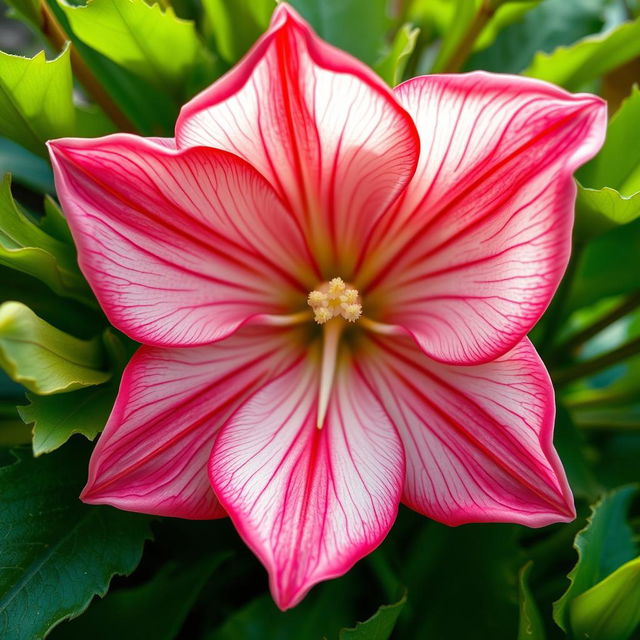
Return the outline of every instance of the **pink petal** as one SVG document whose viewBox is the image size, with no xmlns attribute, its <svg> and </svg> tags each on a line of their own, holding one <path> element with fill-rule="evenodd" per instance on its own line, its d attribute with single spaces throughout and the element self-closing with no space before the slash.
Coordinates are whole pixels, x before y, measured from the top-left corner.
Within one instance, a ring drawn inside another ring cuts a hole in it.
<svg viewBox="0 0 640 640">
<path fill-rule="evenodd" d="M 180 150 L 129 135 L 120 134 L 94 140 L 66 139 L 50 142 L 57 190 L 79 250 L 79 264 L 111 322 L 138 342 L 154 345 L 181 346 L 203 344 L 224 338 L 257 313 L 279 313 L 289 308 L 291 295 L 304 296 L 317 277 L 305 265 L 307 252 L 300 231 L 267 182 L 242 160 L 226 152 L 203 148 Z"/>
<path fill-rule="evenodd" d="M 168 349 L 142 346 L 126 368 L 114 409 L 91 457 L 88 482 L 81 496 L 84 501 L 93 504 L 109 504 L 122 509 L 158 515 L 197 519 L 221 517 L 224 512 L 214 495 L 208 478 L 207 465 L 215 435 L 219 427 L 248 397 L 298 358 L 300 353 L 287 332 L 247 327 L 221 343 L 187 349 Z"/>
<path fill-rule="evenodd" d="M 397 99 L 414 117 L 424 145 L 418 169 L 401 205 L 380 223 L 370 244 L 371 255 L 362 273 L 368 272 L 368 285 L 385 304 L 387 324 L 401 324 L 412 333 L 429 356 L 448 363 L 476 363 L 488 361 L 508 351 L 528 332 L 547 307 L 564 272 L 570 252 L 575 188 L 571 175 L 577 167 L 594 155 L 602 144 L 606 126 L 606 106 L 600 98 L 585 94 L 572 95 L 541 81 L 479 72 L 465 75 L 418 77 L 396 88 Z"/>
<path fill-rule="evenodd" d="M 554 417 L 553 389 L 543 364 L 526 337 L 510 352 L 491 363 L 463 367 L 441 364 L 427 358 L 411 339 L 374 336 L 358 362 L 400 433 L 406 456 L 406 476 L 403 501 L 415 510 L 449 525 L 477 522 L 513 522 L 535 527 L 573 519 L 575 515 L 570 489 L 552 442 Z"/>
<path fill-rule="evenodd" d="M 247 160 L 267 177 L 300 218 L 324 266 L 347 277 L 349 266 L 355 258 L 363 235 L 404 187 L 414 171 L 418 152 L 418 139 L 414 124 L 381 80 L 359 61 L 319 39 L 307 24 L 287 4 L 281 4 L 275 11 L 270 28 L 245 57 L 232 71 L 195 98 L 183 108 L 176 126 L 177 146 L 207 145 L 230 151 Z"/>
<path fill-rule="evenodd" d="M 353 564 L 380 544 L 394 521 L 401 493 L 404 460 L 397 434 L 360 376 L 344 363 L 339 369 L 325 424 L 321 430 L 316 427 L 318 367 L 316 362 L 308 361 L 290 370 L 255 396 L 223 427 L 213 449 L 210 466 L 211 481 L 218 497 L 245 541 L 268 569 L 273 597 L 281 609 L 293 607 L 316 582 L 344 574 Z"/>
</svg>

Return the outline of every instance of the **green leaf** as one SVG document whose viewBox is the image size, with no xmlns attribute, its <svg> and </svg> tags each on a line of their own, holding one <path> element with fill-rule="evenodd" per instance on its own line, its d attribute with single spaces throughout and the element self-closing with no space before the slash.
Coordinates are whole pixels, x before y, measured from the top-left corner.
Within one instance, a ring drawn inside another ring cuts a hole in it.
<svg viewBox="0 0 640 640">
<path fill-rule="evenodd" d="M 0 303 L 7 301 L 19 301 L 33 310 L 38 316 L 64 331 L 82 337 L 93 337 L 101 326 L 106 325 L 107 321 L 97 308 L 91 308 L 72 299 L 64 299 L 55 294 L 41 281 L 24 273 L 9 268 L 0 264 L 0 281 L 2 285 L 0 289 Z"/>
<path fill-rule="evenodd" d="M 194 73 L 194 69 L 207 55 L 195 29 L 194 22 L 178 19 L 170 6 L 164 9 L 157 4 L 148 4 L 142 0 L 91 0 L 87 5 L 78 7 L 60 3 L 75 34 L 86 44 L 110 59 L 161 89 L 167 88 L 171 94 L 177 97 L 182 97 L 187 79 Z"/>
<path fill-rule="evenodd" d="M 637 258 L 640 253 L 640 218 L 632 222 L 614 228 L 591 240 L 579 259 L 575 277 L 566 306 L 569 311 L 592 305 L 604 298 L 629 294 L 640 289 L 640 270 L 631 266 L 637 264 Z"/>
<path fill-rule="evenodd" d="M 213 42 L 218 53 L 228 64 L 233 64 L 241 58 L 255 41 L 268 26 L 271 14 L 275 7 L 275 0 L 202 0 L 204 15 L 204 31 Z"/>
<path fill-rule="evenodd" d="M 198 563 L 185 568 L 175 563 L 167 564 L 150 580 L 142 585 L 110 593 L 102 600 L 96 600 L 82 616 L 56 629 L 51 636 L 51 640 L 87 640 L 140 640 L 146 638 L 157 640 L 173 640 L 179 633 L 184 621 L 202 589 L 212 574 L 228 556 L 225 552 L 202 558 Z"/>
<path fill-rule="evenodd" d="M 78 269 L 73 245 L 50 236 L 40 227 L 25 216 L 17 206 L 11 194 L 11 177 L 7 175 L 0 186 L 0 264 L 33 276 L 43 281 L 54 291 L 62 296 L 71 297 L 95 306 L 95 301 L 84 279 Z M 44 223 L 53 224 L 59 227 L 61 223 Z M 48 212 L 52 214 L 50 206 Z"/>
<path fill-rule="evenodd" d="M 601 488 L 594 475 L 585 457 L 585 444 L 583 435 L 573 423 L 570 415 L 564 406 L 558 404 L 554 433 L 554 444 L 562 461 L 572 490 L 575 495 L 592 501 L 600 494 Z"/>
<path fill-rule="evenodd" d="M 402 81 L 405 69 L 408 61 L 415 48 L 420 29 L 412 28 L 411 24 L 405 24 L 397 32 L 391 47 L 389 51 L 385 57 L 375 65 L 374 69 L 390 86 L 394 86 L 398 84 Z"/>
<path fill-rule="evenodd" d="M 171 97 L 140 77 L 135 75 L 85 44 L 74 32 L 62 7 L 56 0 L 41 0 L 45 2 L 73 44 L 78 53 L 104 88 L 132 122 L 141 134 L 150 136 L 165 135 L 173 135 L 175 121 L 177 114 L 177 105 Z M 85 126 L 83 115 L 77 111 L 78 121 L 78 135 L 82 135 L 82 131 Z M 154 105 L 151 110 L 148 105 Z"/>
<path fill-rule="evenodd" d="M 387 640 L 390 638 L 398 618 L 406 603 L 407 599 L 406 591 L 401 598 L 393 604 L 380 606 L 376 613 L 364 622 L 357 623 L 356 627 L 347 629 L 341 629 L 339 636 L 339 640 Z"/>
<path fill-rule="evenodd" d="M 637 486 L 627 486 L 607 494 L 592 507 L 592 513 L 585 528 L 576 535 L 574 546 L 578 554 L 578 561 L 567 577 L 571 583 L 567 590 L 558 601 L 554 602 L 553 617 L 557 624 L 566 631 L 569 625 L 569 608 L 573 600 L 636 555 L 636 550 L 632 531 L 626 520 L 629 504 L 637 490 Z"/>
<path fill-rule="evenodd" d="M 535 54 L 540 51 L 549 53 L 561 45 L 569 45 L 581 38 L 600 31 L 604 23 L 604 8 L 601 3 L 590 0 L 545 0 L 516 21 L 503 28 L 496 34 L 495 41 L 487 48 L 474 54 L 465 66 L 466 70 L 481 69 L 497 72 L 519 73 L 530 64 Z"/>
<path fill-rule="evenodd" d="M 10 172 L 15 180 L 31 189 L 42 192 L 54 192 L 53 174 L 49 165 L 43 158 L 32 153 L 16 143 L 6 138 L 0 138 L 0 176 Z"/>
<path fill-rule="evenodd" d="M 69 48 L 67 47 L 55 60 L 46 61 L 44 52 L 40 52 L 31 59 L 0 52 L 0 135 L 11 139 L 39 155 L 48 157 L 44 142 L 50 139 L 73 134 L 75 119 L 75 114 L 72 102 L 72 80 Z"/>
<path fill-rule="evenodd" d="M 620 567 L 616 571 L 584 593 L 575 598 L 571 603 L 570 614 L 571 627 L 575 640 L 628 640 L 640 623 L 640 558 L 636 558 Z"/>
<path fill-rule="evenodd" d="M 532 562 L 528 562 L 519 572 L 519 596 L 520 610 L 519 627 L 517 640 L 545 640 L 546 636 L 544 629 L 544 625 L 536 603 L 530 590 L 528 584 L 528 577 L 533 564 Z"/>
<path fill-rule="evenodd" d="M 18 302 L 5 302 L 0 307 L 0 365 L 13 380 L 22 384 L 29 390 L 42 395 L 66 392 L 102 383 L 109 379 L 111 373 L 102 370 L 105 358 L 101 341 L 97 338 L 92 340 L 82 340 L 69 335 L 50 325 L 33 313 L 29 308 Z"/>
<path fill-rule="evenodd" d="M 114 574 L 129 574 L 139 562 L 145 540 L 150 538 L 148 518 L 110 508 L 84 505 L 78 498 L 86 475 L 87 447 L 74 443 L 51 455 L 35 460 L 27 450 L 19 450 L 17 463 L 0 469 L 0 528 L 3 532 L 0 552 L 0 637 L 15 640 L 41 640 L 53 626 L 63 619 L 79 615 L 88 605 L 95 594 L 104 595 Z"/>
<path fill-rule="evenodd" d="M 557 84 L 571 90 L 579 90 L 587 83 L 616 68 L 640 54 L 640 19 L 623 24 L 603 34 L 586 38 L 568 47 L 559 47 L 550 54 L 540 53 L 536 55 L 531 65 L 521 72 L 525 75 Z"/>
<path fill-rule="evenodd" d="M 35 456 L 53 451 L 69 440 L 72 435 L 79 433 L 91 441 L 103 430 L 114 404 L 117 394 L 122 371 L 130 356 L 126 348 L 112 330 L 107 329 L 102 335 L 113 374 L 108 383 L 67 393 L 44 396 L 27 393 L 28 405 L 18 407 L 19 415 L 25 423 L 33 423 L 33 452 Z"/>
<path fill-rule="evenodd" d="M 386 48 L 386 35 L 392 23 L 387 14 L 387 0 L 292 0 L 291 3 L 314 28 L 320 36 L 334 45 L 349 52 L 367 64 L 373 65 Z M 355 38 L 354 33 L 359 34 Z"/>
<path fill-rule="evenodd" d="M 638 125 L 640 118 L 640 90 L 635 86 L 631 94 L 612 118 L 607 129 L 607 137 L 599 154 L 580 170 L 577 175 L 579 180 L 577 203 L 576 232 L 580 238 L 596 235 L 618 225 L 627 223 L 640 216 L 640 129 Z"/>
<path fill-rule="evenodd" d="M 614 227 L 633 221 L 640 216 L 640 191 L 630 196 L 624 196 L 618 190 L 608 187 L 597 189 L 587 188 L 578 183 L 577 188 L 575 233 L 577 238 L 584 240 L 603 233 Z"/>
<path fill-rule="evenodd" d="M 6 4 L 13 9 L 13 11 L 37 28 L 40 23 L 40 0 L 6 0 Z"/>
<path fill-rule="evenodd" d="M 111 385 L 102 385 L 69 393 L 43 396 L 27 393 L 28 405 L 18 407 L 19 415 L 25 423 L 33 423 L 33 452 L 35 456 L 51 452 L 63 445 L 74 433 L 82 434 L 91 441 L 103 430 L 114 403 L 117 390 Z"/>
</svg>

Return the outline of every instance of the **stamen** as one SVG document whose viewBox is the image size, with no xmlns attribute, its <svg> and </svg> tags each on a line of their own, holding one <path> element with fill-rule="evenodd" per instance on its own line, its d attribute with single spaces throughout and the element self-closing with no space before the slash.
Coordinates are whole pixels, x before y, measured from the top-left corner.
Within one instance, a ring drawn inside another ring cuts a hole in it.
<svg viewBox="0 0 640 640">
<path fill-rule="evenodd" d="M 362 308 L 358 291 L 345 283 L 341 278 L 337 277 L 323 284 L 317 289 L 310 292 L 307 299 L 309 306 L 313 309 L 315 321 L 319 324 L 324 324 L 333 318 L 340 316 L 351 323 L 356 321 L 362 316 Z"/>
<path fill-rule="evenodd" d="M 311 312 L 308 311 L 298 312 L 298 313 L 278 315 L 274 314 L 263 314 L 259 317 L 259 321 L 263 324 L 282 327 L 283 326 L 291 326 L 307 322 L 311 319 Z"/>
<path fill-rule="evenodd" d="M 324 326 L 324 332 L 323 347 L 318 399 L 317 428 L 322 429 L 327 411 L 335 374 L 337 354 L 339 341 L 344 325 L 342 322 L 333 321 Z"/>
</svg>

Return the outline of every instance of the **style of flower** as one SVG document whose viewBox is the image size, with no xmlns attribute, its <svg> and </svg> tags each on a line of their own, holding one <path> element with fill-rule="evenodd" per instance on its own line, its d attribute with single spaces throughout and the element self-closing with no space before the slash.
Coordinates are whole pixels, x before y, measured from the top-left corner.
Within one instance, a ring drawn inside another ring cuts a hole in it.
<svg viewBox="0 0 640 640">
<path fill-rule="evenodd" d="M 91 460 L 83 501 L 152 514 L 197 519 L 230 516 L 240 535 L 268 569 L 273 597 L 282 610 L 297 604 L 314 583 L 340 575 L 380 544 L 393 523 L 400 502 L 444 524 L 506 521 L 537 527 L 575 517 L 571 493 L 552 443 L 554 394 L 545 368 L 525 335 L 545 311 L 569 258 L 575 189 L 571 173 L 599 150 L 607 120 L 602 100 L 587 94 L 574 95 L 533 79 L 478 73 L 417 77 L 391 90 L 361 62 L 321 41 L 289 6 L 280 4 L 268 30 L 235 68 L 187 104 L 180 113 L 174 141 L 118 134 L 96 139 L 61 139 L 50 143 L 58 193 L 78 248 L 80 266 L 112 324 L 142 345 L 125 370 L 116 404 Z"/>
</svg>

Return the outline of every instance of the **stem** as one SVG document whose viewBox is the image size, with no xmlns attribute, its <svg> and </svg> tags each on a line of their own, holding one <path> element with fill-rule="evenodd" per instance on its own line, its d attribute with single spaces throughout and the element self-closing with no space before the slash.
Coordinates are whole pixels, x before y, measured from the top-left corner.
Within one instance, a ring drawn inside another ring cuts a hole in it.
<svg viewBox="0 0 640 640">
<path fill-rule="evenodd" d="M 635 355 L 640 354 L 640 336 L 619 347 L 609 352 L 585 362 L 579 363 L 570 367 L 556 371 L 552 371 L 551 376 L 554 382 L 558 385 L 562 385 L 584 377 L 589 376 L 599 371 L 607 368 L 623 360 Z"/>
<path fill-rule="evenodd" d="M 456 73 L 461 69 L 472 51 L 475 42 L 488 22 L 492 17 L 495 11 L 490 0 L 482 0 L 480 5 L 473 19 L 469 24 L 466 32 L 458 44 L 450 58 L 441 65 L 440 73 Z"/>
<path fill-rule="evenodd" d="M 575 349 L 596 335 L 619 319 L 623 317 L 640 305 L 640 291 L 631 295 L 625 300 L 591 325 L 576 333 L 556 349 L 560 353 L 567 353 L 575 351 Z"/>
<path fill-rule="evenodd" d="M 113 100 L 78 53 L 76 49 L 48 6 L 46 0 L 43 0 L 40 5 L 41 19 L 40 28 L 55 49 L 61 51 L 69 43 L 71 64 L 75 75 L 92 98 L 104 111 L 107 115 L 120 130 L 135 133 L 136 129 L 134 125 Z"/>
</svg>

